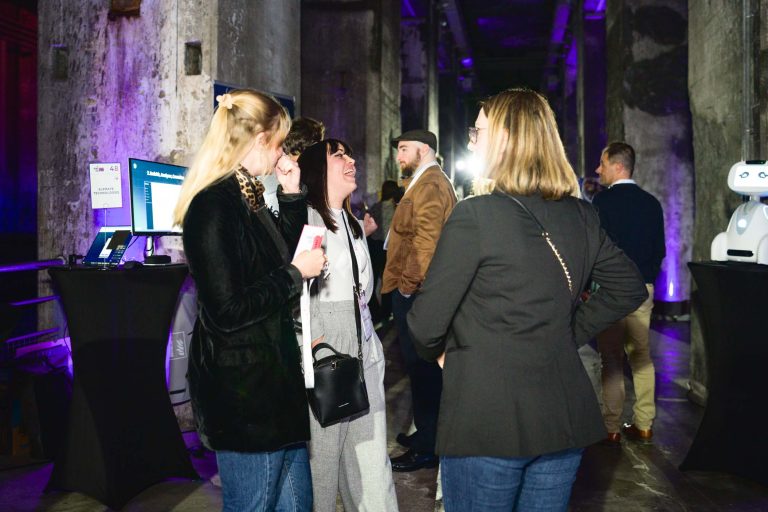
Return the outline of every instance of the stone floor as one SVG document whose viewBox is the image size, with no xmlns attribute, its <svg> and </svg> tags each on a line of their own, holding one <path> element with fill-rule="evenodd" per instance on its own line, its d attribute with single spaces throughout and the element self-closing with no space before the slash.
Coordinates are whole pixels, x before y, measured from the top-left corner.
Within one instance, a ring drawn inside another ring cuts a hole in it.
<svg viewBox="0 0 768 512">
<path fill-rule="evenodd" d="M 655 436 L 653 445 L 646 446 L 625 442 L 618 448 L 594 446 L 587 449 L 574 487 L 570 511 L 600 511 L 724 511 L 755 512 L 768 510 L 768 488 L 735 476 L 709 472 L 681 472 L 676 468 L 684 458 L 704 410 L 686 400 L 689 349 L 687 324 L 656 323 L 653 332 L 654 361 L 657 369 L 657 390 L 658 416 L 654 426 Z M 0 458 L 0 485 L 0 511 L 24 512 L 29 511 L 105 511 L 109 509 L 88 497 L 77 493 L 42 493 L 52 468 L 50 464 Z M 203 481 L 169 481 L 151 487 L 132 500 L 123 511 L 207 511 L 221 509 L 221 491 L 209 481 L 216 471 L 213 454 L 193 449 L 199 446 L 195 433 L 186 433 L 185 438 L 192 451 L 192 460 Z M 388 363 L 385 385 L 387 390 L 389 438 L 393 440 L 396 433 L 407 429 L 410 422 L 408 382 L 404 375 L 394 332 L 382 332 Z M 441 509 L 435 502 L 437 470 L 422 470 L 412 473 L 395 473 L 395 479 L 400 509 L 405 512 L 430 512 Z M 582 359 L 596 386 L 599 367 L 598 357 L 593 348 L 588 346 L 581 348 Z M 395 442 L 389 441 L 392 453 L 401 453 Z M 627 380 L 628 394 L 632 383 Z"/>
</svg>

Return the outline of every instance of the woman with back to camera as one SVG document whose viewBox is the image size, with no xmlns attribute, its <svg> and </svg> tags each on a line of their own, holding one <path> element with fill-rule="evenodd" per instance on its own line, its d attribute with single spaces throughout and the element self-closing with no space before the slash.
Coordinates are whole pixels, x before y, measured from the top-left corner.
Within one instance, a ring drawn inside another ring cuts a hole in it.
<svg viewBox="0 0 768 512">
<path fill-rule="evenodd" d="M 326 260 L 321 249 L 303 252 L 290 261 L 306 219 L 305 191 L 300 189 L 300 169 L 284 155 L 281 146 L 291 124 L 286 112 L 273 98 L 254 91 L 238 90 L 217 97 L 219 104 L 202 145 L 185 178 L 174 215 L 175 223 L 182 225 L 185 254 L 198 291 L 199 313 L 191 344 L 188 377 L 199 437 L 205 446 L 215 451 L 222 484 L 224 511 L 310 511 L 312 506 L 311 479 L 305 442 L 309 439 L 307 404 L 291 311 L 292 304 L 298 299 L 304 279 L 317 276 Z M 280 216 L 278 221 L 264 205 L 262 185 L 255 178 L 277 169 Z"/>
<path fill-rule="evenodd" d="M 377 228 L 369 215 L 362 224 L 352 215 L 349 198 L 356 187 L 356 170 L 349 146 L 339 140 L 327 139 L 306 149 L 297 160 L 302 171 L 302 181 L 307 185 L 308 224 L 327 227 L 324 245 L 330 265 L 325 276 L 317 279 L 311 294 L 311 333 L 314 345 L 322 342 L 345 354 L 358 355 L 358 341 L 353 268 L 357 267 L 360 286 L 359 302 L 366 305 L 373 292 L 372 267 L 364 234 Z M 346 511 L 390 512 L 398 509 L 387 446 L 385 398 L 383 384 L 385 361 L 382 345 L 373 327 L 370 315 L 362 313 L 360 339 L 365 379 L 370 407 L 368 411 L 323 428 L 310 413 L 311 442 L 309 446 L 315 507 L 316 512 L 335 512 L 336 496 L 339 491 Z M 318 349 L 317 358 L 326 356 L 327 349 Z M 350 246 L 354 248 L 355 266 Z"/>
<path fill-rule="evenodd" d="M 437 450 L 441 457 L 442 486 L 446 511 L 565 511 L 583 448 L 606 437 L 597 398 L 576 350 L 598 332 L 638 307 L 648 295 L 636 266 L 607 238 L 591 205 L 578 199 L 578 181 L 566 158 L 551 108 L 542 96 L 529 90 L 509 89 L 485 101 L 470 132 L 469 148 L 485 164 L 485 192 L 459 203 L 444 228 L 424 284 L 407 318 L 420 356 L 444 363 L 443 388 L 438 425 Z M 601 288 L 583 304 L 578 297 L 591 277 Z"/>
</svg>

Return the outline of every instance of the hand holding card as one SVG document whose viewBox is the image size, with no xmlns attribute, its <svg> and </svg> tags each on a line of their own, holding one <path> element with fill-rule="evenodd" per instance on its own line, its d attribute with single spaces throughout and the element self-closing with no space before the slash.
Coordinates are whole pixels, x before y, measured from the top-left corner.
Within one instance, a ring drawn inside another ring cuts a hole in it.
<svg viewBox="0 0 768 512">
<path fill-rule="evenodd" d="M 327 262 L 327 259 L 321 246 L 326 229 L 325 227 L 305 225 L 298 243 L 292 264 L 300 270 L 303 278 L 308 279 L 318 276 Z"/>
</svg>

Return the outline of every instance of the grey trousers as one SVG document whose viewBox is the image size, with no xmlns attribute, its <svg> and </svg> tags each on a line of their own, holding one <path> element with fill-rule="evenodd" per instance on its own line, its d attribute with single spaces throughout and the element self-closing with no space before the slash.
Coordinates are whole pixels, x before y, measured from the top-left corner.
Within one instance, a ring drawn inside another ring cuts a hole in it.
<svg viewBox="0 0 768 512">
<path fill-rule="evenodd" d="M 310 462 L 314 500 L 314 510 L 318 512 L 336 512 L 337 491 L 340 495 L 346 512 L 360 511 L 381 512 L 397 511 L 398 507 L 387 446 L 386 408 L 383 383 L 385 367 L 382 345 L 375 332 L 370 339 L 363 342 L 365 377 L 370 407 L 368 412 L 325 428 L 321 427 L 310 410 L 311 440 L 309 444 Z M 320 315 L 326 342 L 338 350 L 355 355 L 357 346 L 354 318 L 354 302 L 320 304 L 320 311 L 314 308 L 313 315 Z"/>
</svg>

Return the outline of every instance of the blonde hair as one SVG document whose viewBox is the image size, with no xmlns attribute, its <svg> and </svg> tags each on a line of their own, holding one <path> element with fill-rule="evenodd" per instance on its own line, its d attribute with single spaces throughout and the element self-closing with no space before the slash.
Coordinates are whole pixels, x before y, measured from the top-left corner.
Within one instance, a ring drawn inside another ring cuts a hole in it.
<svg viewBox="0 0 768 512">
<path fill-rule="evenodd" d="M 477 181 L 475 188 L 477 193 L 489 193 L 495 189 L 508 193 L 526 196 L 538 194 L 549 200 L 557 200 L 568 195 L 580 197 L 578 180 L 566 156 L 558 131 L 553 111 L 543 96 L 531 90 L 514 88 L 506 90 L 482 102 L 482 109 L 489 121 L 488 132 L 489 142 L 486 154 L 486 169 L 484 177 Z"/>
<path fill-rule="evenodd" d="M 232 175 L 242 159 L 248 151 L 259 133 L 265 133 L 267 143 L 275 139 L 282 143 L 290 128 L 290 118 L 284 108 L 272 97 L 259 92 L 242 88 L 217 97 L 219 105 L 214 113 L 210 126 L 200 149 L 186 174 L 173 215 L 174 225 L 181 225 L 191 202 L 198 193 L 207 187 Z"/>
</svg>

